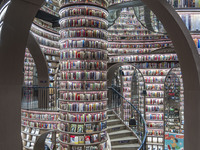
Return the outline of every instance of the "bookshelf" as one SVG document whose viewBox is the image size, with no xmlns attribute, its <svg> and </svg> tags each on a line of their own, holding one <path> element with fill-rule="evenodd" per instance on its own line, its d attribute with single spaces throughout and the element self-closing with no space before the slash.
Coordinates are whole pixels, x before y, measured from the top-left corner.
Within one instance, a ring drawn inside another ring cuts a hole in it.
<svg viewBox="0 0 200 150">
<path fill-rule="evenodd" d="M 35 64 L 31 54 L 30 53 L 27 47 L 25 51 L 24 64 L 24 86 L 32 86 L 33 84 L 33 80 L 34 68 Z"/>
<path fill-rule="evenodd" d="M 172 68 L 169 72 L 166 77 L 165 84 L 165 102 L 164 106 L 165 118 L 165 148 L 171 147 L 170 142 L 172 143 L 174 142 L 172 137 L 175 137 L 176 139 L 177 146 L 182 147 L 184 147 L 184 142 L 183 144 L 184 138 L 184 93 L 182 75 L 181 70 L 178 65 L 176 67 Z M 181 145 L 178 143 L 182 143 Z"/>
<path fill-rule="evenodd" d="M 94 0 L 86 1 L 68 1 L 61 0 L 60 3 L 61 8 L 59 14 L 61 18 L 59 22 L 61 27 L 60 32 L 61 37 L 60 44 L 61 49 L 60 52 L 60 67 L 59 90 L 58 109 L 60 113 L 59 120 L 60 123 L 58 129 L 60 132 L 58 139 L 60 143 L 60 150 L 72 149 L 75 150 L 80 150 L 98 149 L 103 150 L 107 148 L 107 104 L 107 30 L 107 19 L 108 13 L 105 7 L 107 2 L 103 1 L 92 1 Z"/>
<path fill-rule="evenodd" d="M 46 12 L 52 15 L 59 17 L 59 13 L 58 15 L 59 10 L 58 3 L 53 2 L 49 1 L 46 1 L 42 7 L 39 9 Z"/>
<path fill-rule="evenodd" d="M 47 131 L 52 129 L 57 130 L 58 122 L 58 118 L 59 114 L 58 112 L 48 111 L 39 111 L 41 110 L 36 111 L 30 110 L 26 110 L 22 109 L 21 112 L 21 133 L 23 145 L 23 150 L 30 150 L 34 148 L 34 145 L 37 140 L 39 137 L 41 135 Z M 52 148 L 56 143 L 53 142 L 52 138 L 52 134 L 49 134 L 46 139 L 45 144 Z M 58 145 L 57 146 L 58 148 Z"/>
</svg>

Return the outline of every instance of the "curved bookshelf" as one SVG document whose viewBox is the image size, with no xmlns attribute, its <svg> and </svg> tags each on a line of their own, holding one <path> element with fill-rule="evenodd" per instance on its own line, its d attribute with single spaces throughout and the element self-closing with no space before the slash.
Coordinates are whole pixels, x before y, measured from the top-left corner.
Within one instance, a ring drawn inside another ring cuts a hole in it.
<svg viewBox="0 0 200 150">
<path fill-rule="evenodd" d="M 58 119 L 59 113 L 55 111 L 44 111 L 38 110 L 39 111 L 29 110 L 22 109 L 21 112 L 21 134 L 23 142 L 23 148 L 24 150 L 33 149 L 35 143 L 39 137 L 41 135 L 47 131 L 52 129 L 57 130 L 59 122 Z M 51 135 L 49 139 L 48 137 L 48 143 L 50 143 L 50 145 L 54 144 L 51 139 Z"/>
<path fill-rule="evenodd" d="M 59 119 L 60 123 L 59 127 L 60 133 L 59 137 L 60 145 L 60 149 L 64 150 L 67 149 L 88 149 L 92 148 L 105 150 L 107 146 L 106 130 L 107 126 L 107 107 L 106 109 L 107 101 L 107 50 L 107 22 L 106 18 L 108 14 L 107 10 L 103 7 L 104 3 L 99 3 L 99 1 L 92 1 L 78 1 L 75 3 L 71 1 L 61 1 L 61 8 L 59 12 L 61 18 L 59 22 L 61 26 L 60 32 L 61 36 L 60 45 L 61 45 L 60 70 L 60 85 L 59 94 L 60 98 L 58 101 L 58 109 L 60 113 Z"/>
</svg>

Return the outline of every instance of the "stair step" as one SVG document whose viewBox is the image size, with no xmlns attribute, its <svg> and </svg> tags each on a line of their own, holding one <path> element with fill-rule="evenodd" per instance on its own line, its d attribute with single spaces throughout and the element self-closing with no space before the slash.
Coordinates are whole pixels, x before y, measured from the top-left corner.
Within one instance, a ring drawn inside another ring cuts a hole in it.
<svg viewBox="0 0 200 150">
<path fill-rule="evenodd" d="M 111 142 L 119 141 L 132 140 L 137 140 L 137 138 L 133 136 L 128 136 L 130 137 L 125 137 L 113 139 L 111 139 Z"/>
<path fill-rule="evenodd" d="M 120 121 L 120 119 L 109 119 L 111 120 L 107 120 L 107 124 L 109 122 L 113 122 Z"/>
<path fill-rule="evenodd" d="M 114 113 L 113 110 L 107 110 L 107 114 L 113 114 Z"/>
<path fill-rule="evenodd" d="M 109 132 L 107 133 L 114 132 L 121 130 L 126 129 L 126 126 L 123 124 L 118 124 L 116 125 L 108 125 L 107 131 Z"/>
<path fill-rule="evenodd" d="M 126 134 L 129 133 L 133 133 L 129 130 L 122 130 L 118 131 L 109 133 L 109 136 L 121 134 L 126 133 Z"/>
<path fill-rule="evenodd" d="M 107 120 L 107 125 L 109 126 L 119 124 L 121 124 L 121 120 L 119 119 L 109 119 L 111 120 Z"/>
<path fill-rule="evenodd" d="M 108 114 L 107 117 L 108 115 L 108 120 L 111 119 L 115 119 L 117 116 L 114 114 Z"/>
<path fill-rule="evenodd" d="M 111 139 L 111 144 L 112 146 L 119 145 L 121 145 L 134 144 L 138 143 L 138 139 L 136 137 L 132 136 L 127 136 L 119 138 Z"/>
<path fill-rule="evenodd" d="M 125 150 L 123 149 L 128 150 L 136 150 L 141 146 L 138 144 L 128 144 L 124 145 L 118 145 L 112 146 L 112 150 Z"/>
<path fill-rule="evenodd" d="M 120 131 L 116 131 L 108 133 L 110 138 L 111 139 L 125 137 L 130 136 L 134 136 L 134 134 L 129 130 L 118 130 Z"/>
<path fill-rule="evenodd" d="M 122 126 L 126 127 L 125 126 L 124 124 L 120 124 L 116 125 L 108 126 L 107 129 L 117 128 L 120 127 L 124 127 Z"/>
</svg>

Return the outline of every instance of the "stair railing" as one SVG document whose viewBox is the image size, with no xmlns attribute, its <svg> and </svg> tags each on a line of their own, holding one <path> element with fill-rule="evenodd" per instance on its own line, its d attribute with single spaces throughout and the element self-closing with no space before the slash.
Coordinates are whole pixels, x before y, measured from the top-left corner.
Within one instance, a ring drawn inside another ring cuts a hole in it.
<svg viewBox="0 0 200 150">
<path fill-rule="evenodd" d="M 111 90 L 110 93 L 111 95 L 108 97 L 111 98 L 110 103 L 108 103 L 108 107 L 109 109 L 113 109 L 115 112 L 120 118 L 136 135 L 141 143 L 141 144 L 138 150 L 144 150 L 146 149 L 146 145 L 147 127 L 146 122 L 143 116 L 139 110 L 129 101 L 122 95 L 119 93 L 120 89 L 113 85 L 112 86 L 107 88 Z"/>
</svg>

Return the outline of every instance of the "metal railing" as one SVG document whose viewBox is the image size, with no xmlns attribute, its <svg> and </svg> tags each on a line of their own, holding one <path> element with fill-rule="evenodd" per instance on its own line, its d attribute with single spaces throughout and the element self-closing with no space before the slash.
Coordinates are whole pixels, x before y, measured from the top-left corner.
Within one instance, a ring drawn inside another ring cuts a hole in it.
<svg viewBox="0 0 200 150">
<path fill-rule="evenodd" d="M 25 86 L 23 87 L 22 88 L 21 107 L 22 109 L 31 110 L 56 110 L 57 108 L 57 88 L 55 87 L 47 87 L 29 86 Z"/>
<path fill-rule="evenodd" d="M 130 127 L 130 128 L 136 135 L 139 139 L 141 143 L 141 144 L 138 150 L 145 150 L 146 148 L 146 142 L 147 130 L 147 126 L 144 118 L 139 110 L 130 102 L 123 96 L 120 93 L 120 88 L 119 88 L 115 86 L 112 86 L 107 89 L 110 89 L 112 92 L 110 96 L 111 100 L 109 104 L 108 102 L 108 107 L 109 109 L 113 109 L 115 112 L 121 119 L 124 123 Z"/>
</svg>

